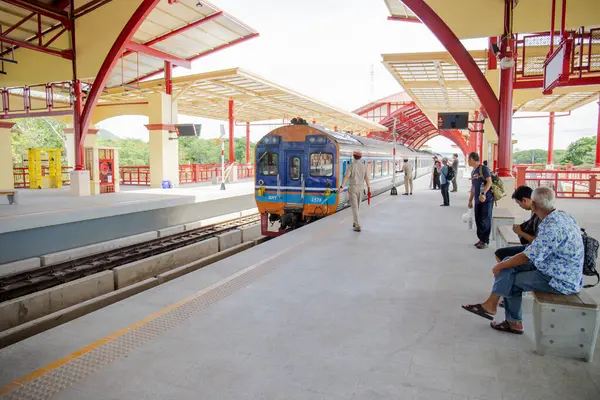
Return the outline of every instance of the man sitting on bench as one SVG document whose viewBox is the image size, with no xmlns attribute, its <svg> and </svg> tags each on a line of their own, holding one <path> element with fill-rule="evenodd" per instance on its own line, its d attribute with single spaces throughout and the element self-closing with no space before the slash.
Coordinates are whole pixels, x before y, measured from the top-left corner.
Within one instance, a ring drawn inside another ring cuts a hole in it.
<svg viewBox="0 0 600 400">
<path fill-rule="evenodd" d="M 498 262 L 500 262 L 506 258 L 511 257 L 525 250 L 526 246 L 532 243 L 536 236 L 541 219 L 533 212 L 531 214 L 531 218 L 521 224 L 516 224 L 513 226 L 513 230 L 519 237 L 521 244 L 520 246 L 511 246 L 497 249 L 494 253 Z M 531 211 L 531 195 L 533 191 L 530 187 L 524 185 L 517 188 L 513 194 L 512 197 L 519 206 L 520 207 L 525 210 Z"/>
<path fill-rule="evenodd" d="M 491 322 L 492 329 L 518 334 L 523 334 L 522 315 L 522 292 L 536 291 L 560 294 L 570 294 L 579 292 L 583 286 L 582 274 L 584 250 L 580 229 L 575 220 L 565 212 L 554 209 L 555 194 L 550 188 L 540 187 L 533 191 L 531 208 L 542 221 L 539 226 L 537 238 L 522 252 L 495 265 L 492 270 L 495 277 L 491 296 L 482 304 L 461 306 L 466 310 L 490 320 L 494 319 L 500 298 L 504 297 L 505 319 L 502 323 Z"/>
</svg>

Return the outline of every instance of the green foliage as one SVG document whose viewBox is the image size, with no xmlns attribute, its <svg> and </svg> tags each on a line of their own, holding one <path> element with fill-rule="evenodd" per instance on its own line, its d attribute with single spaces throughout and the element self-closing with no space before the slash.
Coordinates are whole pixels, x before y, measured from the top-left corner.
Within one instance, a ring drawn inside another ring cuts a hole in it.
<svg viewBox="0 0 600 400">
<path fill-rule="evenodd" d="M 180 163 L 205 164 L 217 164 L 221 162 L 221 145 L 220 141 L 203 139 L 191 137 L 179 138 Z M 235 138 L 234 145 L 234 149 L 235 161 L 239 163 L 245 163 L 246 158 L 245 143 L 245 138 Z M 229 140 L 224 143 L 226 158 L 228 157 Z M 254 143 L 251 143 L 250 150 L 252 161 L 254 157 Z"/>
<path fill-rule="evenodd" d="M 596 145 L 597 137 L 585 137 L 577 140 L 569 145 L 564 156 L 561 161 L 561 164 L 572 164 L 576 166 L 585 165 L 593 165 L 595 161 Z"/>
<path fill-rule="evenodd" d="M 537 149 L 529 150 L 518 151 L 513 153 L 513 163 L 518 164 L 547 164 L 547 150 Z M 566 151 L 564 150 L 554 150 L 554 164 L 559 163 L 562 159 Z"/>
<path fill-rule="evenodd" d="M 15 167 L 21 167 L 23 164 L 23 156 L 26 155 L 29 148 L 58 148 L 62 149 L 62 155 L 63 165 L 66 165 L 66 151 L 64 130 L 66 125 L 59 121 L 45 117 L 43 118 L 31 118 L 19 119 L 13 128 L 12 133 L 12 153 L 13 163 Z"/>
<path fill-rule="evenodd" d="M 97 145 L 100 146 L 115 147 L 119 148 L 119 162 L 121 166 L 149 166 L 149 144 L 139 139 L 135 139 L 127 138 L 128 139 L 112 140 L 105 140 L 97 139 Z"/>
</svg>

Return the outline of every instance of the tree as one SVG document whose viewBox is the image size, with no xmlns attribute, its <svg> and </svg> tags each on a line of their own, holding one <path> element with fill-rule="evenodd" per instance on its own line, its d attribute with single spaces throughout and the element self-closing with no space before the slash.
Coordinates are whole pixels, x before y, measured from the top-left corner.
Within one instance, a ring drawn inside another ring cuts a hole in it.
<svg viewBox="0 0 600 400">
<path fill-rule="evenodd" d="M 121 166 L 149 166 L 150 157 L 149 144 L 139 139 L 126 138 L 128 139 L 112 140 L 104 140 L 98 139 L 96 143 L 100 146 L 114 147 L 119 148 L 119 162 Z"/>
<path fill-rule="evenodd" d="M 180 156 L 180 163 L 207 164 L 219 164 L 221 161 L 221 145 L 220 141 L 216 140 L 203 139 L 191 137 L 179 138 Z M 246 143 L 245 138 L 235 138 L 234 143 L 234 155 L 236 163 L 245 163 L 246 157 Z M 224 144 L 226 155 L 226 162 L 228 157 L 229 140 L 226 140 Z M 252 161 L 253 157 L 255 144 L 251 143 L 250 150 Z"/>
<path fill-rule="evenodd" d="M 582 165 L 593 165 L 595 160 L 596 145 L 597 137 L 585 137 L 577 140 L 569 145 L 564 156 L 561 161 L 561 164 L 572 164 L 577 166 Z"/>
<path fill-rule="evenodd" d="M 548 160 L 547 159 L 547 150 L 537 149 L 530 150 L 521 150 L 513 152 L 513 164 L 546 164 Z M 554 159 L 554 164 L 558 164 L 562 159 L 566 151 L 559 149 L 553 151 Z"/>
<path fill-rule="evenodd" d="M 23 166 L 23 156 L 26 155 L 29 148 L 57 148 L 62 149 L 62 156 L 63 164 L 66 165 L 66 148 L 64 131 L 65 125 L 63 122 L 48 118 L 43 117 L 41 118 L 29 118 L 19 119 L 12 130 L 12 156 L 14 166 Z"/>
</svg>

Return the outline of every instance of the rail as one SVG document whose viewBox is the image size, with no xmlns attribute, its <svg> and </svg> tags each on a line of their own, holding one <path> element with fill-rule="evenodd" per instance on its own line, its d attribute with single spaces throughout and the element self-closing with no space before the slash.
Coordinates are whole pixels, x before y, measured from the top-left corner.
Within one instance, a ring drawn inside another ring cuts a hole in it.
<svg viewBox="0 0 600 400">
<path fill-rule="evenodd" d="M 146 186 L 150 186 L 150 166 L 121 166 L 119 168 L 121 181 L 119 182 L 123 185 Z"/>
<path fill-rule="evenodd" d="M 13 179 L 15 188 L 29 188 L 29 168 L 25 167 L 14 167 L 13 170 Z M 70 185 L 70 174 L 73 168 L 68 166 L 62 166 L 62 181 L 63 185 Z M 42 166 L 42 176 L 49 176 L 49 167 Z"/>
<path fill-rule="evenodd" d="M 557 198 L 590 199 L 600 199 L 600 189 L 598 185 L 598 175 L 600 175 L 600 171 L 586 170 L 545 170 L 527 169 L 523 171 L 519 168 L 516 178 L 517 186 L 525 184 L 533 188 L 542 187 L 551 187 L 555 192 Z"/>
<path fill-rule="evenodd" d="M 250 216 L 240 217 L 176 234 L 125 247 L 48 266 L 41 267 L 35 270 L 8 275 L 0 278 L 0 303 L 14 298 L 22 296 L 103 271 L 122 265 L 181 248 L 238 228 L 256 224 L 260 222 L 260 214 L 248 215 Z"/>
</svg>

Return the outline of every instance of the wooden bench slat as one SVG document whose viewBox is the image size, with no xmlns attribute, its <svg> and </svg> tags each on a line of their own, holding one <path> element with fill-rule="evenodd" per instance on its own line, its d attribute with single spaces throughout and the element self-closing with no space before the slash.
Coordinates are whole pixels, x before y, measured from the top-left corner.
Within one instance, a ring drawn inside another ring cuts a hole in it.
<svg viewBox="0 0 600 400">
<path fill-rule="evenodd" d="M 0 191 L 0 195 L 13 195 L 17 192 L 11 191 L 13 192 L 5 191 Z"/>
<path fill-rule="evenodd" d="M 513 245 L 511 244 L 515 244 L 520 245 L 521 243 L 519 239 L 519 236 L 513 231 L 511 226 L 509 225 L 499 225 L 497 228 L 499 232 L 507 243 Z"/>
<path fill-rule="evenodd" d="M 555 294 L 543 292 L 537 292 L 533 291 L 532 294 L 537 301 L 541 303 L 545 303 L 561 305 L 580 307 L 594 309 L 600 309 L 600 305 L 590 296 L 584 292 L 569 295 Z"/>
</svg>

